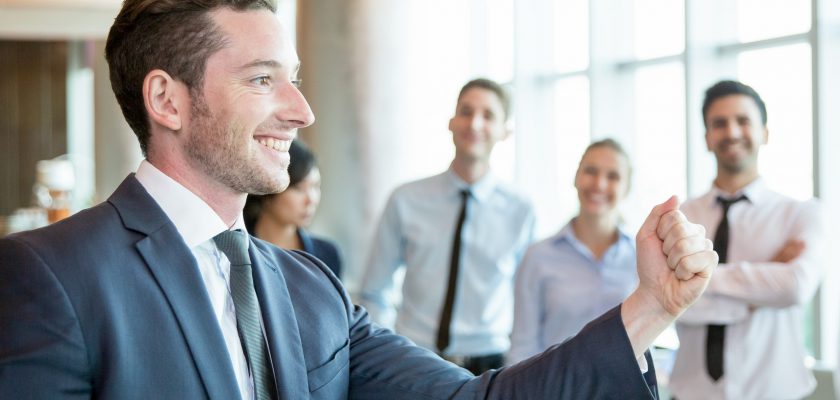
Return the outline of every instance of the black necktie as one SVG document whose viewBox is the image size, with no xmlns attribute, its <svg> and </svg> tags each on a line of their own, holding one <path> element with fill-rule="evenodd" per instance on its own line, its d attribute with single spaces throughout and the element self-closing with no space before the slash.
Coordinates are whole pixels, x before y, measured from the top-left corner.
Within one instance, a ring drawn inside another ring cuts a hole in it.
<svg viewBox="0 0 840 400">
<path fill-rule="evenodd" d="M 708 325 L 707 330 L 706 357 L 706 362 L 707 370 L 711 378 L 715 381 L 719 380 L 723 375 L 723 368 L 725 325 Z M 728 212 L 730 207 L 737 202 L 748 199 L 743 195 L 733 199 L 726 199 L 720 196 L 716 199 L 723 206 L 722 217 L 715 233 L 713 244 L 714 250 L 719 254 L 719 263 L 725 263 L 727 258 L 729 239 L 729 229 Z"/>
<path fill-rule="evenodd" d="M 231 263 L 230 278 L 230 289 L 234 304 L 239 335 L 249 364 L 254 382 L 255 395 L 257 400 L 266 400 L 276 398 L 275 384 L 271 368 L 269 364 L 266 342 L 261 327 L 260 308 L 254 287 L 251 263 L 248 253 L 248 238 L 244 232 L 237 230 L 223 232 L 213 238 L 217 246 L 227 257 Z"/>
<path fill-rule="evenodd" d="M 452 316 L 452 312 L 455 296 L 460 259 L 461 251 L 461 241 L 462 231 L 467 211 L 467 206 L 470 195 L 470 190 L 462 190 L 460 194 L 462 198 L 462 204 L 454 235 L 451 253 L 450 266 L 447 289 L 443 309 L 441 314 L 436 343 L 437 349 L 441 354 L 448 347 L 450 340 L 450 331 Z"/>
</svg>

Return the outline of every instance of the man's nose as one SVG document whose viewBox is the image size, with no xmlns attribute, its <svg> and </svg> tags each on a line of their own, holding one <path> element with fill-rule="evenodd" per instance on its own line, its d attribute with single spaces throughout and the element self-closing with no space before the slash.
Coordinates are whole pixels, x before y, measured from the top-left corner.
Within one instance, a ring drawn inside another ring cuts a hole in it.
<svg viewBox="0 0 840 400">
<path fill-rule="evenodd" d="M 597 188 L 601 190 L 607 189 L 606 188 L 608 184 L 608 180 L 607 177 L 603 174 L 599 174 L 596 176 L 595 183 Z"/>
<path fill-rule="evenodd" d="M 311 125 L 315 120 L 314 114 L 305 98 L 298 88 L 290 82 L 282 86 L 278 93 L 279 101 L 282 105 L 278 111 L 278 118 L 288 123 L 295 128 L 303 128 Z"/>
<path fill-rule="evenodd" d="M 729 121 L 726 125 L 724 131 L 727 137 L 731 139 L 739 139 L 743 136 L 743 132 L 741 127 L 737 121 Z"/>
<path fill-rule="evenodd" d="M 476 114 L 477 115 L 473 115 L 470 121 L 470 126 L 474 131 L 478 131 L 482 129 L 484 125 L 484 120 L 480 115 Z"/>
</svg>

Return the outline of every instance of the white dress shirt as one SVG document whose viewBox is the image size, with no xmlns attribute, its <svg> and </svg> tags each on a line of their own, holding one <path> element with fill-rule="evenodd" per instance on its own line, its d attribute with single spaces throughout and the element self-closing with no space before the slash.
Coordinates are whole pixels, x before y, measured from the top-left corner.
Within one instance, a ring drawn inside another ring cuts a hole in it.
<svg viewBox="0 0 840 400">
<path fill-rule="evenodd" d="M 174 225 L 187 246 L 195 257 L 217 319 L 226 344 L 242 399 L 254 399 L 253 383 L 238 333 L 233 300 L 229 290 L 230 263 L 226 256 L 216 246 L 213 237 L 229 228 L 206 202 L 180 184 L 163 173 L 144 159 L 138 168 L 135 177 L 161 208 Z M 241 215 L 232 228 L 246 231 Z"/>
<path fill-rule="evenodd" d="M 589 322 L 622 302 L 638 285 L 635 244 L 634 239 L 619 228 L 618 240 L 609 247 L 601 259 L 596 259 L 588 247 L 577 239 L 570 221 L 560 232 L 531 246 L 526 253 L 516 273 L 515 285 L 514 320 L 510 351 L 506 362 L 512 364 L 530 357 L 576 334 Z"/>
<path fill-rule="evenodd" d="M 680 344 L 669 385 L 672 393 L 681 400 L 706 399 L 800 399 L 812 392 L 816 385 L 814 377 L 804 364 L 803 312 L 806 304 L 811 300 L 821 280 L 824 249 L 824 227 L 821 222 L 819 205 L 815 201 L 799 202 L 769 190 L 761 179 L 757 179 L 738 193 L 726 194 L 715 188 L 701 197 L 686 202 L 681 208 L 690 221 L 705 226 L 707 238 L 712 239 L 722 216 L 722 207 L 716 197 L 733 198 L 743 194 L 749 199 L 732 204 L 728 212 L 729 230 L 728 260 L 717 267 L 703 296 L 681 316 L 676 326 Z M 705 368 L 707 324 L 726 324 L 724 347 L 724 375 L 716 382 L 712 381 Z M 770 262 L 776 253 L 791 239 L 802 239 L 806 245 L 804 252 L 789 263 Z"/>
<path fill-rule="evenodd" d="M 435 343 L 448 280 L 453 237 L 462 201 L 460 190 L 470 189 L 472 194 L 468 200 L 468 210 L 462 232 L 462 250 L 452 319 L 450 344 L 445 355 L 478 356 L 506 352 L 509 347 L 509 336 L 512 324 L 513 278 L 516 267 L 533 236 L 534 216 L 530 202 L 499 183 L 490 173 L 470 186 L 449 170 L 441 174 L 403 185 L 392 194 L 383 213 L 372 247 L 361 293 L 361 302 L 368 310 L 373 320 L 408 337 L 421 346 L 436 351 Z M 394 274 L 403 267 L 405 272 L 401 304 L 394 305 Z"/>
</svg>

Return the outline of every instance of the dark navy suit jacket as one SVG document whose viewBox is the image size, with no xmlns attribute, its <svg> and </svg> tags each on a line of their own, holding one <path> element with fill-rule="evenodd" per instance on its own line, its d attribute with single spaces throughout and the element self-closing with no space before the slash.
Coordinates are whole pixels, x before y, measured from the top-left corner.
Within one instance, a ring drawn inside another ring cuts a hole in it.
<svg viewBox="0 0 840 400">
<path fill-rule="evenodd" d="M 310 234 L 303 229 L 299 228 L 297 233 L 302 245 L 304 251 L 314 256 L 326 264 L 336 277 L 341 277 L 342 267 L 342 260 L 337 247 L 332 241 Z"/>
<path fill-rule="evenodd" d="M 172 223 L 132 175 L 126 179 L 108 201 L 52 226 L 0 239 L 0 399 L 238 399 L 239 393 L 224 341 L 195 260 Z M 617 308 L 589 324 L 579 335 L 523 363 L 476 377 L 399 336 L 370 322 L 365 310 L 353 305 L 344 289 L 323 263 L 303 252 L 288 252 L 253 238 L 249 250 L 279 396 L 283 399 L 519 399 L 641 399 L 656 396 L 639 370 Z"/>
</svg>

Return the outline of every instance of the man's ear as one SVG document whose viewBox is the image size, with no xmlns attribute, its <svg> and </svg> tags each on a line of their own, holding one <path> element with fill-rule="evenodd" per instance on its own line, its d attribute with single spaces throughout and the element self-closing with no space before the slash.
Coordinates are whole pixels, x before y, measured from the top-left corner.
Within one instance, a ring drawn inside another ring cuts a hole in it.
<svg viewBox="0 0 840 400">
<path fill-rule="evenodd" d="M 513 128 L 508 120 L 507 122 L 506 120 L 504 130 L 504 134 L 501 140 L 502 141 L 504 141 L 508 139 L 513 133 Z"/>
<path fill-rule="evenodd" d="M 713 151 L 711 144 L 709 140 L 709 132 L 707 128 L 704 137 L 707 147 L 708 152 L 709 151 Z"/>
<path fill-rule="evenodd" d="M 186 115 L 185 111 L 189 105 L 189 89 L 182 83 L 177 81 L 166 72 L 158 68 L 149 72 L 144 79 L 142 89 L 144 104 L 152 125 L 157 124 L 171 131 L 179 131 L 183 124 L 183 119 Z"/>
<path fill-rule="evenodd" d="M 764 125 L 763 132 L 763 143 L 761 144 L 768 144 L 769 136 L 769 130 L 766 125 L 765 127 Z"/>
</svg>

